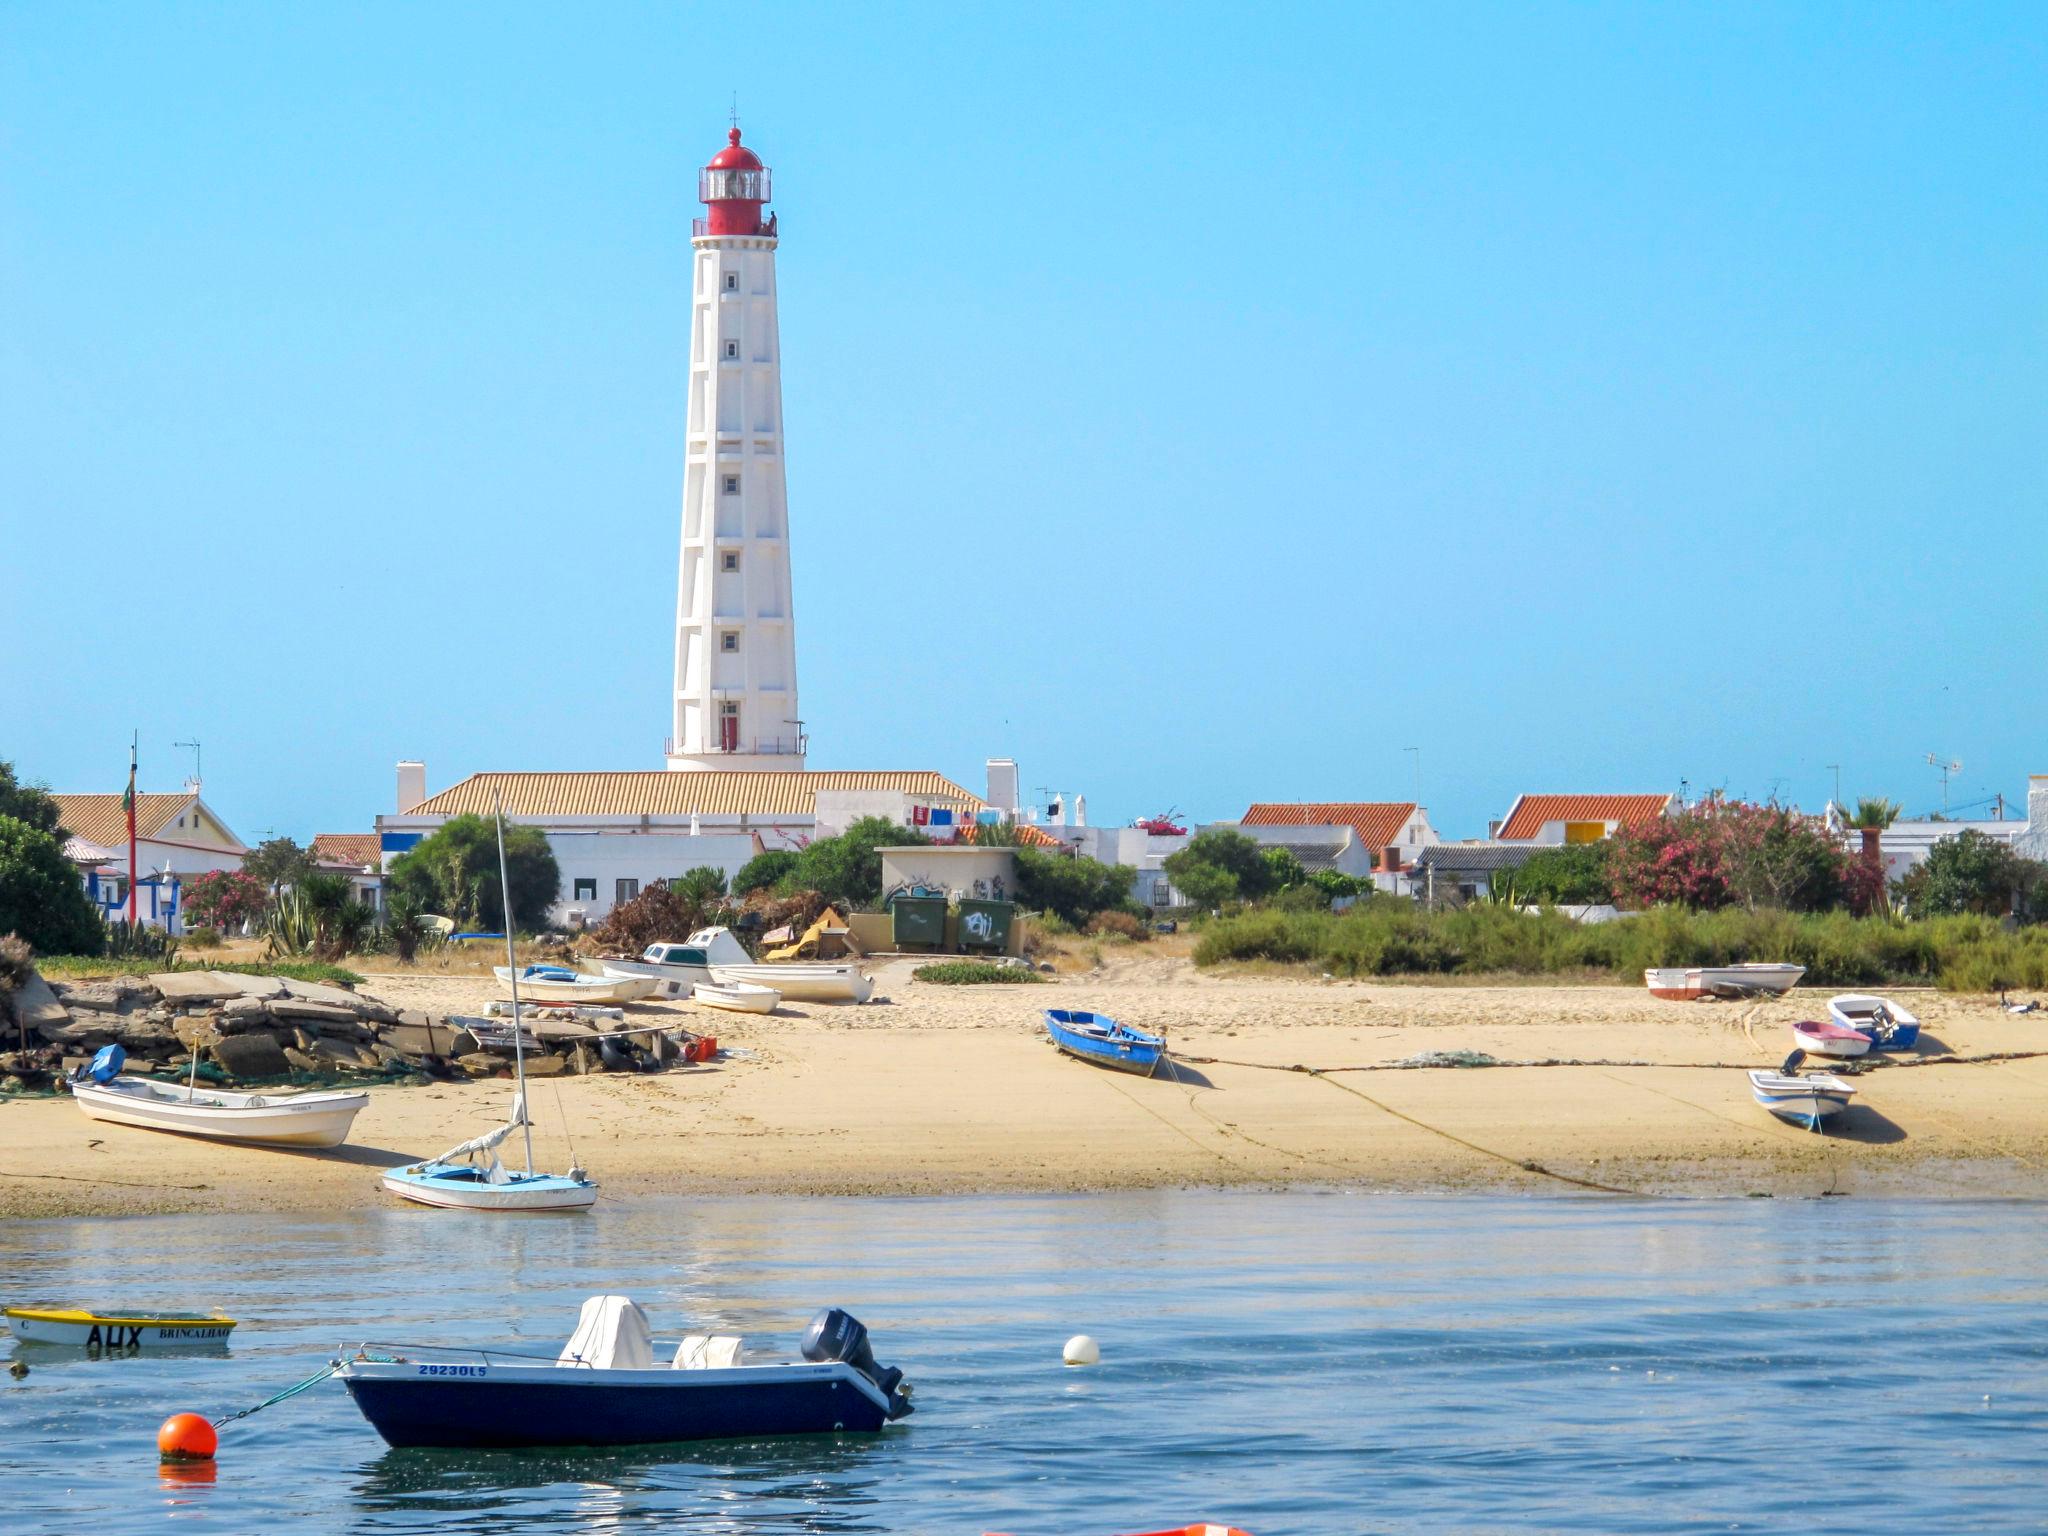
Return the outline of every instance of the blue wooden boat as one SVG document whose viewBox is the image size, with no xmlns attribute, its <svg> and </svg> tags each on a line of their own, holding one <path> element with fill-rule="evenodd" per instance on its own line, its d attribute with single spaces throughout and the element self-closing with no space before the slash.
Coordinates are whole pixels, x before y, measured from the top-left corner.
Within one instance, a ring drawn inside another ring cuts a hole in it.
<svg viewBox="0 0 2048 1536">
<path fill-rule="evenodd" d="M 558 1357 L 495 1350 L 364 1344 L 334 1371 L 372 1427 L 393 1447 L 494 1448 L 651 1445 L 694 1440 L 876 1431 L 913 1411 L 902 1371 L 877 1366 L 863 1324 L 837 1308 L 819 1312 L 803 1337 L 800 1361 L 751 1363 L 738 1338 L 695 1335 L 681 1340 L 669 1362 L 660 1361 L 643 1311 L 626 1296 L 600 1296 L 586 1301 L 576 1333 Z"/>
<path fill-rule="evenodd" d="M 1152 1076 L 1165 1054 L 1165 1038 L 1124 1026 L 1109 1016 L 1081 1010 L 1045 1009 L 1044 1018 L 1051 1041 L 1062 1052 L 1091 1063 L 1146 1077 Z"/>
</svg>

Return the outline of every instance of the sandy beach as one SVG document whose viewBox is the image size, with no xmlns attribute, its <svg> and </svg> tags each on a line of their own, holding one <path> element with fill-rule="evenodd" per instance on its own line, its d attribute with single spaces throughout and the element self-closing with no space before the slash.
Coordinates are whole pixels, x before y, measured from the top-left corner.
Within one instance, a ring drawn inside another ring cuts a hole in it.
<svg viewBox="0 0 2048 1536">
<path fill-rule="evenodd" d="M 563 1077 L 533 1084 L 536 1156 L 551 1167 L 581 1160 L 615 1200 L 655 1194 L 795 1192 L 808 1194 L 1079 1190 L 1160 1185 L 1341 1184 L 1391 1189 L 1621 1190 L 1652 1195 L 1889 1194 L 2006 1196 L 2048 1194 L 2048 1055 L 1993 1061 L 1941 1060 L 2048 1051 L 2048 1015 L 2010 1016 L 1991 999 L 1910 994 L 1924 1025 L 1922 1054 L 1858 1077 L 1858 1101 L 1843 1131 L 1822 1138 L 1772 1120 L 1751 1102 L 1742 1068 L 1776 1064 L 1790 1048 L 1788 1021 L 1824 1014 L 1825 994 L 1803 991 L 1763 1004 L 1672 1004 L 1617 986 L 1356 983 L 1197 972 L 1187 959 L 1132 949 L 1112 953 L 1101 970 L 1029 987 L 938 987 L 912 981 L 907 960 L 878 965 L 877 1002 L 859 1008 L 795 1003 L 763 1018 L 661 1003 L 638 1007 L 647 1022 L 682 1016 L 730 1049 L 719 1062 L 660 1075 Z M 0 1215 L 349 1208 L 384 1201 L 375 1170 L 436 1152 L 502 1119 L 510 1085 L 489 1081 L 375 1088 L 346 1148 L 308 1155 L 229 1147 L 86 1120 L 66 1099 L 0 1103 Z M 1176 1069 L 1148 1081 L 1064 1059 L 1043 1042 L 1039 1008 L 1091 1007 L 1169 1036 Z M 488 978 L 378 974 L 361 989 L 395 1006 L 471 1012 L 491 995 Z M 1503 1062 L 1574 1064 L 1383 1070 L 1425 1052 L 1481 1052 Z"/>
</svg>

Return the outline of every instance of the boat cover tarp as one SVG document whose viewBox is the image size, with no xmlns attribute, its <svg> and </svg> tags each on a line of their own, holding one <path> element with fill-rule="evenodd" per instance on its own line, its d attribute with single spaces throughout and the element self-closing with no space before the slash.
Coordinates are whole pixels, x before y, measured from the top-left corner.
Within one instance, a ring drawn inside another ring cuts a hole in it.
<svg viewBox="0 0 2048 1536">
<path fill-rule="evenodd" d="M 558 1364 L 587 1366 L 600 1369 L 647 1369 L 653 1367 L 651 1328 L 644 1310 L 628 1296 L 604 1295 L 589 1298 L 582 1306 L 578 1327 L 559 1357 Z"/>
</svg>

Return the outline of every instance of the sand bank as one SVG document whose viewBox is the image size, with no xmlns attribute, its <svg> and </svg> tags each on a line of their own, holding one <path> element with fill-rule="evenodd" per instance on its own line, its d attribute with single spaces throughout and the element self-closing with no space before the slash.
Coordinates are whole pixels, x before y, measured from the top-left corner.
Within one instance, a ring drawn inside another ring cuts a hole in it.
<svg viewBox="0 0 2048 1536">
<path fill-rule="evenodd" d="M 1660 1195 L 1786 1194 L 2048 1195 L 2048 1058 L 1890 1068 L 1864 1075 L 1846 1132 L 1820 1138 L 1774 1121 L 1751 1103 L 1741 1068 L 1776 1064 L 1790 1047 L 1787 1022 L 1824 1013 L 1825 994 L 1803 992 L 1764 1005 L 1659 1003 L 1637 988 L 1561 985 L 1451 986 L 1207 975 L 1181 958 L 1117 951 L 1103 970 L 1034 987 L 940 988 L 913 982 L 903 961 L 879 969 L 878 1003 L 858 1008 L 797 1004 L 764 1018 L 647 1004 L 646 1021 L 684 1015 L 734 1049 L 719 1063 L 661 1075 L 568 1077 L 533 1085 L 536 1155 L 551 1167 L 580 1159 L 613 1198 L 715 1192 L 884 1193 L 1075 1190 L 1182 1184 L 1338 1183 L 1396 1190 L 1474 1188 L 1561 1192 L 1591 1186 Z M 315 1155 L 240 1149 L 90 1121 L 61 1098 L 0 1103 L 0 1215 L 339 1209 L 382 1203 L 376 1170 L 436 1152 L 503 1118 L 509 1085 L 490 1082 L 376 1088 L 347 1148 Z M 1061 1058 L 1043 1043 L 1036 1012 L 1044 1006 L 1093 1007 L 1170 1036 L 1177 1075 L 1134 1080 Z M 2009 1016 L 1990 1000 L 1910 994 L 1924 1025 L 1924 1056 L 2048 1051 L 2048 1015 Z M 491 994 L 488 978 L 377 975 L 362 989 L 395 1006 L 473 1012 Z M 1451 1050 L 1588 1065 L 1357 1071 Z"/>
</svg>

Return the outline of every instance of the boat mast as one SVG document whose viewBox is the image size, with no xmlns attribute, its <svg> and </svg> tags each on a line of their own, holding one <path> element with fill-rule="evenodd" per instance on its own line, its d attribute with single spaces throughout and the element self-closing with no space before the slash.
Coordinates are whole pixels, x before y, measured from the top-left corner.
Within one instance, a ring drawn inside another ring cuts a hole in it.
<svg viewBox="0 0 2048 1536">
<path fill-rule="evenodd" d="M 512 997 L 512 1030 L 515 1054 L 516 1091 L 515 1110 L 521 1122 L 525 1149 L 525 1171 L 530 1177 L 534 1172 L 531 1143 L 531 1121 L 525 1105 L 522 1038 L 523 1030 L 518 988 L 518 967 L 514 947 L 508 868 L 504 836 L 504 818 L 501 789 L 494 788 L 497 846 L 501 883 L 501 905 L 507 952 L 509 981 Z"/>
</svg>

